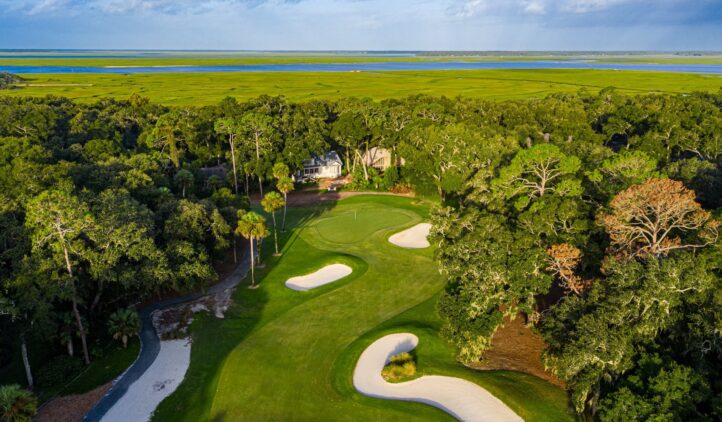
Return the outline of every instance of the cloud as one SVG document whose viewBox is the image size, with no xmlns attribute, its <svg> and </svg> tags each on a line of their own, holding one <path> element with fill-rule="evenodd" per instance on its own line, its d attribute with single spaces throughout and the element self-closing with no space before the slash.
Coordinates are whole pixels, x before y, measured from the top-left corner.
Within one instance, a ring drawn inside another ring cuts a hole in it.
<svg viewBox="0 0 722 422">
<path fill-rule="evenodd" d="M 544 14 L 546 11 L 546 6 L 542 1 L 532 0 L 530 1 L 524 1 L 523 8 L 524 12 L 532 14 Z"/>
<path fill-rule="evenodd" d="M 636 0 L 567 0 L 563 7 L 563 10 L 567 10 L 576 13 L 587 13 L 604 10 L 617 5 L 634 2 Z"/>
<path fill-rule="evenodd" d="M 31 15 L 44 13 L 53 11 L 58 9 L 66 5 L 67 1 L 65 0 L 40 0 L 30 8 L 27 13 Z"/>
<path fill-rule="evenodd" d="M 690 49 L 701 48 L 722 50 L 722 1 L 718 0 L 0 0 L 0 48 L 73 48 L 274 49 L 457 49 L 461 50 L 598 49 Z"/>
<path fill-rule="evenodd" d="M 487 4 L 485 0 L 464 0 L 461 5 L 455 5 L 450 8 L 454 15 L 458 17 L 465 18 L 477 16 L 480 13 L 487 8 Z"/>
<path fill-rule="evenodd" d="M 230 8 L 255 8 L 263 5 L 274 6 L 297 4 L 305 0 L 165 0 L 15 0 L 0 0 L 0 6 L 7 11 L 20 12 L 29 15 L 34 15 L 59 13 L 75 13 L 91 11 L 110 14 L 125 14 L 150 13 L 170 15 L 179 14 L 197 14 L 217 10 L 226 10 Z M 0 15 L 4 14 L 0 9 Z"/>
</svg>

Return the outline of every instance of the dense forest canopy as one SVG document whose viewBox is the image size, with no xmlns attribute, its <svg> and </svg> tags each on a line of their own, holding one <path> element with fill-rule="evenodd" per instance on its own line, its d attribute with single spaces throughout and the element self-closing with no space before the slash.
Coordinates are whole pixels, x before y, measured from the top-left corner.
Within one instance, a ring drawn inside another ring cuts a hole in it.
<svg viewBox="0 0 722 422">
<path fill-rule="evenodd" d="M 72 342 L 80 344 L 75 353 L 89 362 L 95 338 L 103 336 L 112 314 L 158 293 L 201 289 L 216 278 L 211 261 L 232 246 L 238 211 L 248 206 L 248 194 L 281 186 L 284 196 L 291 188 L 287 176 L 312 154 L 337 149 L 357 189 L 409 189 L 439 198 L 441 204 L 433 218 L 438 262 L 450 281 L 437 307 L 445 321 L 444 333 L 458 348 L 460 361 L 480 360 L 505 316 L 523 318 L 547 339 L 544 364 L 567 383 L 576 410 L 614 421 L 629 415 L 642 419 L 665 415 L 682 419 L 722 416 L 722 298 L 718 225 L 722 204 L 722 94 L 622 96 L 607 88 L 598 94 L 554 95 L 538 100 L 495 102 L 474 99 L 419 96 L 380 102 L 351 98 L 335 102 L 290 103 L 279 97 L 263 97 L 243 103 L 229 98 L 214 106 L 168 108 L 134 95 L 125 102 L 106 99 L 85 106 L 63 98 L 0 98 L 0 315 L 0 366 L 30 337 L 58 353 L 73 353 Z M 380 174 L 361 158 L 372 147 L 384 147 L 405 162 Z M 281 207 L 280 197 L 264 205 L 274 212 Z"/>
</svg>

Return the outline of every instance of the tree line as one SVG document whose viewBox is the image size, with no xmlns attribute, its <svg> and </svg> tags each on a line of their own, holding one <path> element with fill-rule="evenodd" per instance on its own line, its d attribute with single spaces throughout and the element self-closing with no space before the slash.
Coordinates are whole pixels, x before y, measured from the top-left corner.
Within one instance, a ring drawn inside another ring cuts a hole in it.
<svg viewBox="0 0 722 422">
<path fill-rule="evenodd" d="M 473 148 L 464 143 L 464 157 L 456 162 L 463 173 L 452 200 L 435 212 L 433 237 L 438 244 L 437 259 L 450 281 L 437 306 L 445 322 L 442 333 L 457 345 L 461 361 L 478 361 L 490 347 L 493 335 L 507 318 L 521 318 L 547 342 L 542 357 L 543 365 L 566 383 L 576 412 L 598 420 L 718 420 L 722 415 L 722 289 L 719 223 L 722 212 L 722 165 L 721 99 L 720 95 L 648 96 L 622 97 L 607 89 L 596 95 L 554 96 L 538 102 L 506 103 L 494 120 L 502 122 Z M 476 133 L 490 130 L 487 122 Z"/>
<path fill-rule="evenodd" d="M 252 192 L 262 196 L 276 238 L 276 217 L 293 185 L 290 177 L 310 155 L 337 149 L 356 189 L 410 189 L 440 198 L 434 221 L 440 266 L 450 279 L 438 308 L 445 321 L 444 334 L 458 346 L 460 360 L 479 360 L 504 317 L 521 315 L 547 339 L 546 365 L 567 381 L 577 409 L 605 416 L 650 400 L 649 390 L 632 383 L 652 383 L 672 374 L 703 393 L 686 405 L 707 416 L 718 410 L 719 343 L 719 267 L 717 229 L 722 187 L 722 94 L 624 96 L 609 88 L 598 93 L 559 94 L 542 99 L 498 102 L 474 99 L 419 96 L 377 102 L 367 99 L 289 103 L 281 97 L 262 97 L 242 103 L 230 97 L 216 105 L 201 107 L 165 107 L 135 95 L 124 101 L 105 99 L 85 105 L 60 97 L 0 99 L 0 328 L 4 332 L 0 361 L 31 338 L 57 353 L 73 353 L 91 361 L 94 347 L 123 316 L 117 313 L 138 302 L 166 292 L 199 289 L 216 279 L 211 261 L 235 246 L 234 232 L 251 240 L 272 234 L 255 212 L 246 212 Z M 382 173 L 369 166 L 364 154 L 373 147 L 386 148 L 396 164 Z M 653 230 L 642 229 L 654 217 Z M 673 352 L 685 343 L 684 353 Z"/>
</svg>

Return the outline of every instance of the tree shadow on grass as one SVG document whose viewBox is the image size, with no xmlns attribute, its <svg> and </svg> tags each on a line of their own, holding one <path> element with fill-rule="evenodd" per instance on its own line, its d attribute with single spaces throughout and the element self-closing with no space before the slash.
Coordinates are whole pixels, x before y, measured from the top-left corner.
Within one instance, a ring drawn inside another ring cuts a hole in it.
<svg viewBox="0 0 722 422">
<path fill-rule="evenodd" d="M 257 289 L 247 289 L 250 279 L 250 275 L 241 281 L 233 295 L 233 304 L 226 314 L 225 319 L 219 319 L 207 314 L 198 315 L 191 327 L 193 342 L 190 366 L 183 381 L 176 391 L 159 405 L 152 420 L 173 421 L 225 420 L 227 414 L 223 410 L 211 417 L 211 409 L 224 363 L 229 354 L 255 330 L 263 318 L 264 312 L 269 300 L 269 293 L 263 286 L 265 278 L 283 257 L 274 257 L 273 235 L 261 245 L 261 255 L 264 266 L 256 269 L 256 279 L 261 287 Z M 279 232 L 279 249 L 286 252 L 298 241 L 300 233 L 307 223 L 334 208 L 335 204 L 321 204 L 313 207 L 289 208 L 287 224 L 289 228 L 285 233 Z"/>
</svg>

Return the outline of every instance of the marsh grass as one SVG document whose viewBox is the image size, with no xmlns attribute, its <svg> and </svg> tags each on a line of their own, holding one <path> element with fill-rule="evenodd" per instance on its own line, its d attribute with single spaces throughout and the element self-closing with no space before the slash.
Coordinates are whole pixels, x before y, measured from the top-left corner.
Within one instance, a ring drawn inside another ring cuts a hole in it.
<svg viewBox="0 0 722 422">
<path fill-rule="evenodd" d="M 306 101 L 324 99 L 334 100 L 346 97 L 368 97 L 378 100 L 404 97 L 421 94 L 452 97 L 459 96 L 496 100 L 542 98 L 552 93 L 575 93 L 583 88 L 593 94 L 606 87 L 614 86 L 624 94 L 709 92 L 718 92 L 722 84 L 722 78 L 717 75 L 658 72 L 563 69 L 545 69 L 513 70 L 354 72 L 264 72 L 226 73 L 105 74 L 33 74 L 23 75 L 28 85 L 20 89 L 0 91 L 0 95 L 19 96 L 44 96 L 50 94 L 68 97 L 83 102 L 93 102 L 103 97 L 126 99 L 134 93 L 166 105 L 214 105 L 229 96 L 242 100 L 255 98 L 261 95 L 281 95 L 292 101 Z"/>
</svg>

